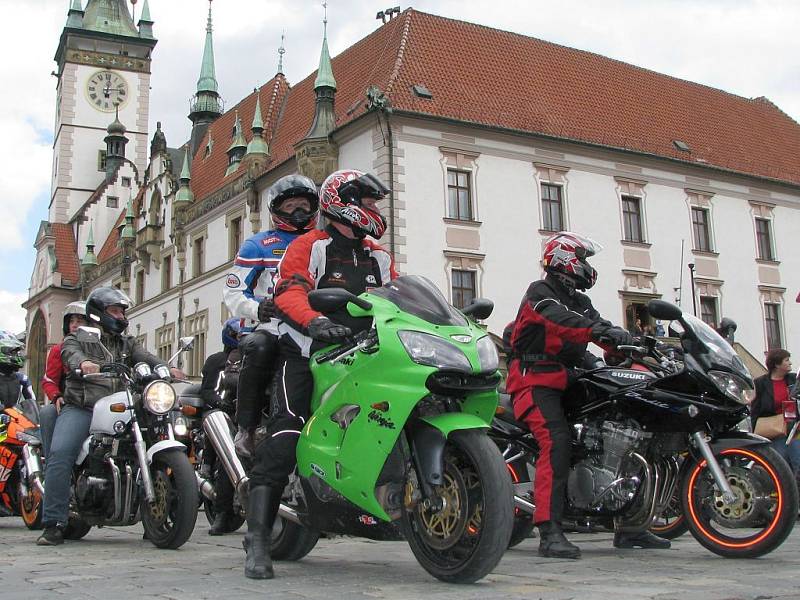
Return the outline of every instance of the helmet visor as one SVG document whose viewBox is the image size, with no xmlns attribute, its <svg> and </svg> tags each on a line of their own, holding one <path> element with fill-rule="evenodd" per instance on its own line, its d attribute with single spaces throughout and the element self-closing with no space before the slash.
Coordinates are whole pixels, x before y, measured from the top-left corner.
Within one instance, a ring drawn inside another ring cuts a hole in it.
<svg viewBox="0 0 800 600">
<path fill-rule="evenodd" d="M 575 242 L 574 252 L 577 258 L 581 259 L 585 259 L 595 255 L 602 251 L 602 245 L 590 238 L 570 232 L 562 232 L 560 235 L 570 238 Z"/>
</svg>

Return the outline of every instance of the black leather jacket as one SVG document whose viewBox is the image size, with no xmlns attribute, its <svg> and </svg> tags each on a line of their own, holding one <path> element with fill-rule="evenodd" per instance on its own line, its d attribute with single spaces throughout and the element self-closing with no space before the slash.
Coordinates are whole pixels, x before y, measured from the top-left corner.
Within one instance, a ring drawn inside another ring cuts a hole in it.
<svg viewBox="0 0 800 600">
<path fill-rule="evenodd" d="M 83 361 L 90 361 L 100 365 L 111 362 L 111 358 L 103 350 L 99 343 L 78 340 L 77 334 L 70 334 L 64 338 L 61 351 L 62 361 L 68 372 L 63 399 L 65 403 L 91 409 L 99 399 L 123 389 L 120 381 L 112 379 L 85 379 L 76 373 Z M 165 362 L 143 348 L 133 336 L 102 334 L 101 341 L 114 358 L 114 362 L 122 362 L 131 367 L 140 362 L 145 362 L 152 368 Z"/>
</svg>

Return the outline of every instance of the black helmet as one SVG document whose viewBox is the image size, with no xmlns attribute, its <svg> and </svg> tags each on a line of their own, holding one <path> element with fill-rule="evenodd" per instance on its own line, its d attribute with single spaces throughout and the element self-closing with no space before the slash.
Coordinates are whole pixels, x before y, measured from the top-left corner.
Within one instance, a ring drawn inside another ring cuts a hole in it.
<svg viewBox="0 0 800 600">
<path fill-rule="evenodd" d="M 84 319 L 86 318 L 86 303 L 83 301 L 75 301 L 66 306 L 63 313 L 63 333 L 65 336 L 69 334 L 69 324 L 72 316 L 79 316 Z"/>
<path fill-rule="evenodd" d="M 126 318 L 118 319 L 113 317 L 106 312 L 107 308 L 114 305 L 119 306 L 126 310 L 132 305 L 130 298 L 123 292 L 117 288 L 107 287 L 100 287 L 91 292 L 86 301 L 86 316 L 90 324 L 96 325 L 100 325 L 106 332 L 114 334 L 121 334 L 128 326 L 128 321 Z"/>
<path fill-rule="evenodd" d="M 313 181 L 309 178 L 299 174 L 293 174 L 280 178 L 267 190 L 266 202 L 276 227 L 285 231 L 301 233 L 309 231 L 315 227 L 319 211 L 319 201 L 317 189 Z M 298 208 L 290 213 L 281 212 L 281 206 L 284 200 L 293 197 L 303 197 L 309 201 L 310 207 L 308 211 Z"/>
</svg>

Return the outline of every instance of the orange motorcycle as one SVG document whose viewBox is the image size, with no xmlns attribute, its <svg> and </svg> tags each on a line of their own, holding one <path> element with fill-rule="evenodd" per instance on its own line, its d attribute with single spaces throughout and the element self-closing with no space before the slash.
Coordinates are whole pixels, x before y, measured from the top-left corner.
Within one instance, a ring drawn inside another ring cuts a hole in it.
<svg viewBox="0 0 800 600">
<path fill-rule="evenodd" d="M 39 426 L 39 410 L 35 400 L 21 398 L 14 407 L 5 409 L 0 412 L 0 516 L 21 516 L 28 529 L 41 529 L 43 486 L 43 473 L 41 457 L 41 442 Z"/>
</svg>

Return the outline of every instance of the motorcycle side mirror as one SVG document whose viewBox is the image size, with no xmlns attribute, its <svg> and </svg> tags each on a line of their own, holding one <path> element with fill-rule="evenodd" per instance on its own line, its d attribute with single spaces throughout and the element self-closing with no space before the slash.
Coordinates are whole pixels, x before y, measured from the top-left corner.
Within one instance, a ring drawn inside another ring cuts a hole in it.
<svg viewBox="0 0 800 600">
<path fill-rule="evenodd" d="M 189 336 L 185 337 L 181 337 L 179 340 L 179 351 L 192 350 L 194 343 L 194 336 Z"/>
<path fill-rule="evenodd" d="M 335 312 L 345 307 L 348 303 L 352 303 L 367 311 L 372 308 L 372 304 L 342 288 L 327 288 L 310 291 L 308 294 L 308 298 L 311 308 L 320 313 L 326 314 Z"/>
<path fill-rule="evenodd" d="M 662 320 L 679 320 L 683 314 L 680 308 L 668 302 L 660 300 L 651 300 L 648 304 L 648 311 L 651 317 Z"/>
<path fill-rule="evenodd" d="M 483 320 L 488 318 L 493 312 L 494 304 L 491 300 L 484 298 L 476 298 L 469 305 L 462 309 L 462 313 L 467 316 L 471 316 L 477 320 Z"/>
</svg>

